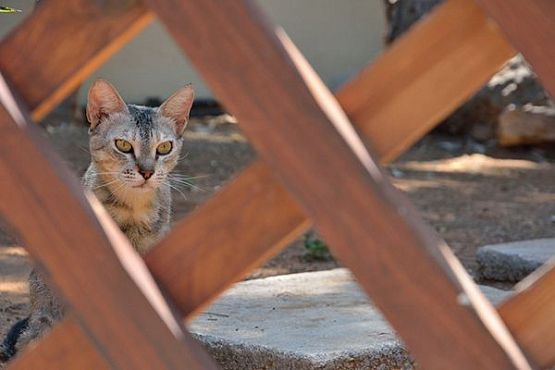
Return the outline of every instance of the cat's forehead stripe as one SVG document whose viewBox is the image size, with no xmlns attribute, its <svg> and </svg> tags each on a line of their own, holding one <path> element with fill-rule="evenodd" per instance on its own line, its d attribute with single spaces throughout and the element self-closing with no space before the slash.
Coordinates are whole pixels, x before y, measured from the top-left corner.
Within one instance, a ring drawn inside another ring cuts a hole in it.
<svg viewBox="0 0 555 370">
<path fill-rule="evenodd" d="M 152 137 L 153 121 L 153 116 L 155 111 L 151 108 L 145 107 L 140 107 L 132 105 L 129 105 L 129 111 L 134 119 L 136 124 L 139 131 L 139 134 L 144 141 Z"/>
</svg>

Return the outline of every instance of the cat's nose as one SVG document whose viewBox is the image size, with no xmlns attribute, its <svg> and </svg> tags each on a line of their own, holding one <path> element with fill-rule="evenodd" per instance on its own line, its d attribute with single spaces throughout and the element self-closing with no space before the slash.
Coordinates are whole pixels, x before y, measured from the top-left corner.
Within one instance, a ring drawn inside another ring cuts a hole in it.
<svg viewBox="0 0 555 370">
<path fill-rule="evenodd" d="M 139 168 L 138 172 L 140 173 L 145 180 L 147 180 L 152 176 L 154 171 L 150 170 L 142 169 Z"/>
</svg>

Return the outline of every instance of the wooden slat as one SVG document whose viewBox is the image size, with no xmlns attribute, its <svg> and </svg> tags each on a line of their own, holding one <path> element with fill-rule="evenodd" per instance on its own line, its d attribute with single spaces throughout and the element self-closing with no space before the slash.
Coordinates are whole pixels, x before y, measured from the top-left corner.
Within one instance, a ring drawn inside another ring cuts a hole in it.
<svg viewBox="0 0 555 370">
<path fill-rule="evenodd" d="M 81 82 L 152 21 L 154 17 L 142 4 L 135 0 L 127 1 L 110 0 L 104 1 L 72 0 L 49 0 L 40 3 L 31 16 L 2 41 L 0 45 L 0 71 L 9 79 L 10 83 L 32 112 L 32 118 L 36 121 L 40 120 L 78 86 Z"/>
<path fill-rule="evenodd" d="M 555 364 L 555 350 L 553 346 L 555 340 L 555 266 L 552 265 L 535 274 L 520 284 L 517 290 L 519 294 L 514 296 L 499 308 L 500 315 L 520 345 L 539 369 L 552 369 Z"/>
<path fill-rule="evenodd" d="M 0 194 L 10 194 L 0 201 L 0 214 L 29 252 L 48 273 L 49 279 L 73 309 L 79 322 L 104 358 L 111 367 L 121 369 L 190 369 L 215 368 L 210 359 L 190 336 L 186 334 L 168 306 L 141 259 L 107 213 L 93 196 L 86 197 L 78 180 L 55 154 L 11 94 L 4 80 L 0 77 L 0 128 L 3 143 L 0 152 L 0 172 L 7 174 L 0 182 Z"/>
<path fill-rule="evenodd" d="M 341 106 L 357 127 L 359 133 L 369 141 L 382 162 L 388 162 L 396 158 L 463 103 L 483 85 L 515 52 L 501 35 L 496 25 L 489 21 L 480 8 L 472 0 L 449 0 L 410 32 L 392 45 L 385 54 L 339 91 L 337 97 Z"/>
<path fill-rule="evenodd" d="M 551 95 L 555 97 L 555 49 L 553 45 L 555 38 L 555 3 L 551 0 L 531 0 L 527 1 L 511 0 L 476 0 L 499 24 L 509 40 L 525 57 L 532 66 L 545 87 Z M 537 364 L 538 368 L 550 368 L 555 366 L 555 351 L 553 347 L 555 340 L 555 268 L 551 266 L 546 268 L 543 272 L 532 276 L 526 281 L 522 283 L 523 291 L 501 306 L 499 312 L 516 339 L 532 360 Z"/>
<path fill-rule="evenodd" d="M 470 91 L 477 90 L 513 53 L 504 40 L 473 2 L 462 0 L 449 0 L 424 22 L 417 25 L 398 43 L 341 90 L 337 97 L 362 134 L 368 136 L 369 141 L 383 143 L 377 151 L 382 161 L 392 160 L 402 149 L 411 144 L 446 114 L 465 100 Z M 183 315 L 189 318 L 231 284 L 249 272 L 251 268 L 269 257 L 306 228 L 309 221 L 300 211 L 296 203 L 260 162 L 249 167 L 213 199 L 202 205 L 194 214 L 194 219 L 187 218 L 175 227 L 171 235 L 146 257 L 146 262 L 153 274 L 178 305 Z M 374 85 L 390 99 L 375 107 L 375 115 L 365 109 Z M 416 67 L 413 72 L 408 67 L 395 72 L 386 68 L 400 62 L 421 60 L 425 62 L 409 65 Z M 417 114 L 398 116 L 395 122 L 384 121 L 383 117 L 398 111 L 404 111 L 418 109 Z M 396 124 L 398 135 L 391 135 L 388 130 L 371 129 L 385 124 Z M 68 356 L 86 352 L 78 348 L 66 351 Z M 452 72 L 455 68 L 462 79 L 451 82 Z M 436 92 L 441 91 L 434 100 L 422 98 Z M 246 215 L 241 214 L 245 210 L 252 210 Z M 269 219 L 273 227 L 266 227 Z M 437 32 L 447 28 L 450 32 Z M 394 91 L 393 86 L 403 88 Z"/>
<path fill-rule="evenodd" d="M 9 365 L 9 370 L 22 370 L 39 369 L 44 370 L 48 369 L 57 370 L 69 369 L 78 370 L 106 370 L 110 369 L 109 365 L 97 351 L 93 345 L 89 337 L 87 337 L 76 319 L 72 315 L 64 320 L 64 324 L 56 326 L 48 335 L 48 340 L 40 341 L 37 346 L 32 345 L 33 348 L 26 349 L 25 355 L 16 357 Z"/>
<path fill-rule="evenodd" d="M 283 33 L 275 30 L 262 18 L 254 4 L 248 1 L 191 0 L 187 1 L 146 0 L 163 21 L 178 43 L 187 53 L 218 97 L 237 118 L 261 156 L 274 168 L 288 188 L 305 207 L 317 227 L 343 262 L 350 267 L 378 307 L 382 310 L 422 366 L 431 369 L 527 369 L 531 368 L 491 306 L 481 294 L 450 251 L 420 219 L 402 195 L 389 184 L 352 128 L 336 101 Z M 469 300 L 465 306 L 461 297 Z"/>
<path fill-rule="evenodd" d="M 555 96 L 555 69 L 552 64 L 555 59 L 555 49 L 552 42 L 555 38 L 555 2 L 551 0 L 476 0 L 501 27 L 502 31 L 506 34 L 509 41 L 523 54 L 525 58 L 533 67 L 546 89 L 550 92 L 551 96 Z"/>
</svg>

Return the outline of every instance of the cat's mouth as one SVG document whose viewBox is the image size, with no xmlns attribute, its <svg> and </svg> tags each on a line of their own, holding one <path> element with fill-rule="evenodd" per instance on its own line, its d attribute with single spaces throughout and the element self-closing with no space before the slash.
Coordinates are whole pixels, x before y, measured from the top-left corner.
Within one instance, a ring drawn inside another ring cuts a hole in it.
<svg viewBox="0 0 555 370">
<path fill-rule="evenodd" d="M 155 188 L 155 184 L 150 181 L 141 179 L 142 180 L 136 179 L 132 180 L 134 181 L 126 181 L 128 189 L 129 188 L 139 190 L 150 190 L 154 188 Z"/>
<path fill-rule="evenodd" d="M 151 189 L 154 187 L 148 181 L 144 181 L 143 183 L 137 185 L 133 185 L 132 188 L 139 189 Z"/>
</svg>

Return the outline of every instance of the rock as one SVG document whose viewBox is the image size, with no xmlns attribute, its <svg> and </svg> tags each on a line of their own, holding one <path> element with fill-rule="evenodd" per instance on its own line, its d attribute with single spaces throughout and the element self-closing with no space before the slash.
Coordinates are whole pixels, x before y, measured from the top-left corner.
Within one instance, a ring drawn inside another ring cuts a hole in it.
<svg viewBox="0 0 555 370">
<path fill-rule="evenodd" d="M 527 144 L 538 144 L 555 141 L 555 109 L 548 107 L 533 107 L 527 106 L 520 108 L 513 108 L 505 111 L 500 117 L 497 132 L 497 138 L 500 145 L 507 146 L 511 146 Z"/>
<path fill-rule="evenodd" d="M 468 134 L 476 140 L 485 141 L 495 138 L 500 115 L 510 107 L 523 107 L 529 105 L 542 106 L 546 107 L 552 104 L 541 84 L 529 66 L 520 54 L 512 59 L 473 97 L 449 116 L 441 126 L 440 130 L 452 134 Z"/>
<path fill-rule="evenodd" d="M 203 313 L 190 325 L 190 329 L 205 345 L 224 370 L 277 369 L 351 370 L 364 369 L 414 369 L 412 359 L 381 314 L 374 308 L 346 269 L 324 271 L 287 275 L 247 281 L 236 285 Z M 484 292 L 496 304 L 510 293 L 486 286 Z"/>
<path fill-rule="evenodd" d="M 548 95 L 530 67 L 521 55 L 517 55 L 512 59 L 479 91 L 463 105 L 449 116 L 437 129 L 441 132 L 457 135 L 462 134 L 467 134 L 476 140 L 483 141 L 494 139 L 499 116 L 509 105 L 522 106 L 529 104 L 540 106 L 549 106 L 551 102 Z M 442 0 L 384 0 L 386 8 L 387 29 L 386 34 L 386 43 L 390 44 L 437 5 L 444 2 Z"/>
<path fill-rule="evenodd" d="M 550 258 L 555 255 L 555 239 L 539 239 L 485 246 L 480 248 L 477 253 L 478 271 L 479 277 L 484 280 L 491 280 L 511 282 L 518 282 L 544 264 Z"/>
</svg>

